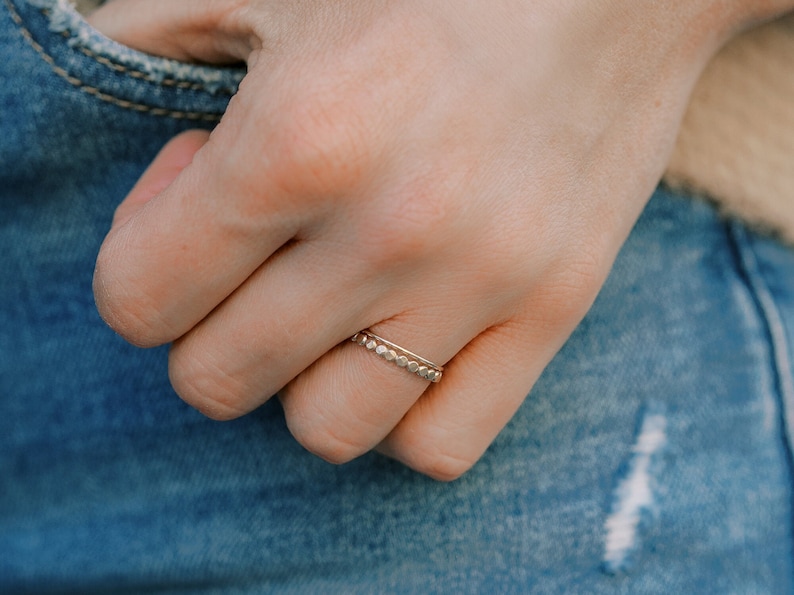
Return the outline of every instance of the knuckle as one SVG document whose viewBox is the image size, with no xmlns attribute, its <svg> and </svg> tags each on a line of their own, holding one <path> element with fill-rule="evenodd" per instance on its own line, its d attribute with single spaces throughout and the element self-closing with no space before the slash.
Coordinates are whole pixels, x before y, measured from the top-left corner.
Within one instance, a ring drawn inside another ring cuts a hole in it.
<svg viewBox="0 0 794 595">
<path fill-rule="evenodd" d="M 418 457 L 414 459 L 411 467 L 421 473 L 439 481 L 447 482 L 455 480 L 459 478 L 468 471 L 476 463 L 476 459 L 461 456 L 454 453 L 435 450 L 433 451 L 420 453 Z"/>
<path fill-rule="evenodd" d="M 348 462 L 367 452 L 372 447 L 361 443 L 338 429 L 339 425 L 320 418 L 316 412 L 311 413 L 288 411 L 286 413 L 287 425 L 294 438 L 308 451 L 330 463 L 340 465 Z"/>
<path fill-rule="evenodd" d="M 437 251 L 442 250 L 445 238 L 454 235 L 456 223 L 450 216 L 450 206 L 446 199 L 427 186 L 413 191 L 401 191 L 398 196 L 387 197 L 386 204 L 377 205 L 378 212 L 374 213 L 374 223 L 367 226 L 361 233 L 368 257 L 378 267 L 397 265 L 402 263 L 418 261 Z"/>
<path fill-rule="evenodd" d="M 434 425 L 418 431 L 405 435 L 392 445 L 399 459 L 416 471 L 439 481 L 449 482 L 457 479 L 472 468 L 478 460 L 481 453 L 476 453 L 470 448 L 463 447 L 438 425 Z"/>
<path fill-rule="evenodd" d="M 213 364 L 207 356 L 200 357 L 183 343 L 173 345 L 169 354 L 169 377 L 173 388 L 182 399 L 206 416 L 219 421 L 231 420 L 241 416 L 250 411 L 246 404 L 245 391 L 240 382 Z"/>
<path fill-rule="evenodd" d="M 272 173 L 276 185 L 287 192 L 305 195 L 324 195 L 340 193 L 356 187 L 362 181 L 366 168 L 365 164 L 371 151 L 371 142 L 364 116 L 351 106 L 356 102 L 333 94 L 324 97 L 318 91 L 293 101 L 283 109 L 272 139 Z"/>
<path fill-rule="evenodd" d="M 113 264 L 106 262 L 107 257 L 100 252 L 97 262 L 93 280 L 93 290 L 97 309 L 101 317 L 114 331 L 131 344 L 145 348 L 160 345 L 173 339 L 169 329 L 162 319 L 158 308 L 153 304 L 139 291 L 129 289 L 129 285 L 110 273 Z"/>
</svg>

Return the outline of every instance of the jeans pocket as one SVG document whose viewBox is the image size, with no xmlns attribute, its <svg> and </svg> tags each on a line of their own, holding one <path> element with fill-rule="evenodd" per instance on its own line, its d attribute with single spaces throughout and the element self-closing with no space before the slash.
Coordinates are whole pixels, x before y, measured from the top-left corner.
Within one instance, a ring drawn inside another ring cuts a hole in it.
<svg viewBox="0 0 794 595">
<path fill-rule="evenodd" d="M 120 108 L 154 116 L 209 123 L 218 121 L 245 73 L 243 68 L 216 67 L 184 63 L 143 53 L 113 41 L 96 30 L 76 11 L 68 0 L 0 0 L 0 8 L 6 9 L 14 27 L 32 51 L 51 68 L 53 73 L 93 101 L 109 103 Z"/>
</svg>

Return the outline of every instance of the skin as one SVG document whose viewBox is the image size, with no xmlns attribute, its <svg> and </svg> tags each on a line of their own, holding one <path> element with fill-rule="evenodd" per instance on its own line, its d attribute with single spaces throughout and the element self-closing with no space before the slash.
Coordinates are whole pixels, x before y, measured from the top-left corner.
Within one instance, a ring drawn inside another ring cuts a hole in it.
<svg viewBox="0 0 794 595">
<path fill-rule="evenodd" d="M 668 3 L 620 0 L 592 3 L 559 0 L 484 2 L 353 0 L 114 0 L 90 17 L 95 26 L 117 40 L 150 53 L 203 63 L 248 62 L 249 72 L 223 120 L 211 136 L 194 131 L 171 141 L 120 207 L 97 261 L 94 288 L 100 314 L 125 339 L 144 347 L 173 342 L 168 362 L 173 386 L 183 399 L 214 419 L 229 419 L 248 413 L 279 391 L 289 428 L 300 444 L 328 461 L 341 464 L 374 448 L 435 479 L 452 480 L 470 468 L 511 418 L 543 370 L 590 307 L 618 251 L 664 170 L 689 93 L 703 66 L 724 41 L 740 29 L 793 8 L 794 2 L 696 0 Z M 440 384 L 429 384 L 346 340 L 364 327 L 447 368 Z"/>
</svg>

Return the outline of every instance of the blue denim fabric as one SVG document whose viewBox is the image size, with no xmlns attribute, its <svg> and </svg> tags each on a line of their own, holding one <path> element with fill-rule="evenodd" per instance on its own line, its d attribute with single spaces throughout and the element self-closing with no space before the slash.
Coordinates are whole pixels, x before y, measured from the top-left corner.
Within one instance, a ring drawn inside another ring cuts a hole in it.
<svg viewBox="0 0 794 595">
<path fill-rule="evenodd" d="M 0 0 L 0 525 L 0 593 L 134 593 L 393 592 L 794 593 L 791 450 L 794 409 L 794 251 L 718 217 L 708 205 L 658 189 L 626 245 L 594 307 L 542 377 L 518 413 L 475 468 L 456 483 L 437 483 L 373 453 L 339 468 L 316 459 L 292 441 L 275 399 L 244 419 L 226 423 L 210 422 L 181 402 L 168 385 L 165 351 L 133 349 L 105 327 L 95 311 L 91 290 L 93 262 L 116 205 L 162 144 L 179 130 L 216 121 L 241 74 L 152 59 L 103 39 L 57 1 Z"/>
</svg>

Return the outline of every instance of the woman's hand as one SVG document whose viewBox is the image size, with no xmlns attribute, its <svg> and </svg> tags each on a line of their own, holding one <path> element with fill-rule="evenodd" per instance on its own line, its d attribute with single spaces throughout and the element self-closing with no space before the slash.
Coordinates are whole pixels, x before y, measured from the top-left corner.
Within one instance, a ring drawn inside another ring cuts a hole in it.
<svg viewBox="0 0 794 595">
<path fill-rule="evenodd" d="M 704 62 L 745 15 L 721 2 L 638 3 L 630 0 L 590 3 L 557 0 L 488 2 L 273 0 L 115 0 L 93 15 L 94 25 L 125 44 L 174 58 L 214 62 L 247 61 L 250 70 L 221 123 L 208 140 L 195 132 L 169 146 L 121 207 L 96 263 L 95 292 L 100 313 L 117 332 L 139 346 L 173 342 L 169 361 L 172 384 L 183 399 L 215 419 L 229 419 L 251 411 L 279 390 L 290 430 L 305 447 L 329 461 L 341 463 L 374 448 L 438 479 L 453 479 L 467 470 L 483 453 L 591 305 L 623 241 L 663 171 L 690 90 Z M 347 340 L 363 328 L 447 367 L 441 383 L 429 383 Z"/>
</svg>

